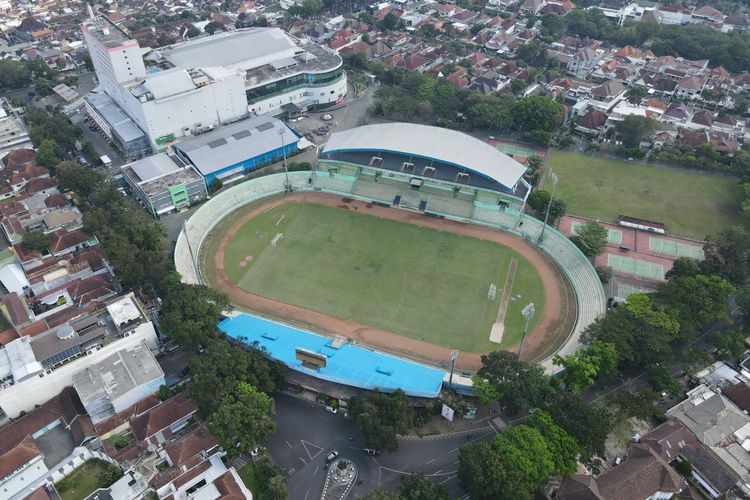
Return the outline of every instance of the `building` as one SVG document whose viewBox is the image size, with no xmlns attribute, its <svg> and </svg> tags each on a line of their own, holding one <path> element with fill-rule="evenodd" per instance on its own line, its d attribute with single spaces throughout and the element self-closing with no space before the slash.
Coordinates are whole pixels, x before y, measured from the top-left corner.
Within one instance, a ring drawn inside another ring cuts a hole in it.
<svg viewBox="0 0 750 500">
<path fill-rule="evenodd" d="M 158 392 L 159 387 L 165 383 L 164 374 L 145 342 L 133 347 L 116 352 L 101 361 L 78 372 L 73 377 L 73 385 L 94 425 L 123 411 L 147 396 Z"/>
<path fill-rule="evenodd" d="M 341 57 L 326 47 L 294 38 L 278 28 L 253 28 L 243 29 L 192 40 L 158 51 L 169 64 L 175 67 L 189 67 L 220 66 L 228 70 L 241 70 L 244 74 L 244 83 L 249 111 L 256 114 L 276 114 L 281 112 L 284 105 L 291 103 L 303 109 L 322 109 L 340 103 L 347 94 L 347 81 Z"/>
<path fill-rule="evenodd" d="M 286 105 L 301 109 L 322 108 L 341 102 L 347 93 L 346 76 L 342 68 L 342 59 L 332 51 L 321 46 L 296 40 L 277 28 L 250 28 L 199 38 L 153 51 L 148 57 L 155 65 L 146 69 L 139 44 L 106 18 L 91 18 L 82 27 L 102 89 L 86 98 L 86 108 L 95 123 L 132 159 L 140 158 L 152 151 L 165 151 L 167 146 L 182 137 L 202 134 L 245 118 L 250 114 L 281 113 Z"/>
<path fill-rule="evenodd" d="M 12 107 L 7 99 L 3 98 L 0 101 L 0 157 L 4 157 L 5 153 L 18 148 L 28 148 L 32 147 L 31 141 L 22 121 L 18 115 L 14 112 Z"/>
<path fill-rule="evenodd" d="M 440 211 L 443 204 L 457 205 L 461 201 L 465 201 L 469 216 L 475 206 L 519 210 L 530 192 L 530 185 L 523 177 L 526 167 L 488 144 L 465 134 L 447 129 L 408 123 L 389 123 L 363 126 L 332 134 L 320 154 L 318 170 L 332 175 L 353 176 L 358 177 L 357 185 L 364 189 L 368 186 L 374 188 L 379 182 L 403 185 L 404 189 L 396 204 L 403 206 L 415 203 L 414 208 L 427 212 Z"/>
<path fill-rule="evenodd" d="M 152 323 L 141 309 L 133 295 L 129 294 L 111 302 L 105 312 L 72 320 L 58 327 L 43 329 L 35 335 L 24 335 L 7 343 L 4 349 L 0 349 L 0 409 L 8 416 L 15 419 L 21 411 L 27 411 L 46 401 L 67 386 L 72 385 L 75 373 L 102 361 L 118 351 L 141 345 L 144 341 L 152 351 L 157 349 L 156 333 Z"/>
<path fill-rule="evenodd" d="M 195 168 L 203 177 L 207 186 L 216 178 L 226 180 L 234 176 L 242 175 L 259 167 L 276 161 L 296 150 L 300 137 L 281 120 L 268 116 L 257 116 L 184 141 L 174 145 L 174 151 L 178 157 Z"/>
<path fill-rule="evenodd" d="M 203 177 L 190 165 L 186 164 L 174 154 L 161 153 L 157 155 L 144 158 L 121 168 L 125 180 L 130 187 L 133 194 L 154 217 L 159 217 L 168 213 L 175 212 L 192 204 L 202 201 L 207 195 L 206 184 Z"/>
</svg>

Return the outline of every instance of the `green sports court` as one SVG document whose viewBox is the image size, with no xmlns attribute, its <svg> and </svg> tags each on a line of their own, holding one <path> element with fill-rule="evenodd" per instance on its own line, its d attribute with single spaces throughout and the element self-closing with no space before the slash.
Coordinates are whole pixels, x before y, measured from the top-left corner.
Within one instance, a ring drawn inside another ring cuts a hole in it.
<svg viewBox="0 0 750 500">
<path fill-rule="evenodd" d="M 614 272 L 620 272 L 630 274 L 661 281 L 664 281 L 664 269 L 663 265 L 643 260 L 623 256 L 616 254 L 607 254 L 607 265 L 612 268 Z"/>
<path fill-rule="evenodd" d="M 501 152 L 506 154 L 510 156 L 518 156 L 527 158 L 536 155 L 537 153 L 535 150 L 526 148 L 519 146 L 510 144 L 502 143 L 497 143 L 496 148 Z"/>
<path fill-rule="evenodd" d="M 703 249 L 697 245 L 691 245 L 668 239 L 661 238 L 654 236 L 649 236 L 649 250 L 654 253 L 664 254 L 673 257 L 684 257 L 702 260 L 704 257 Z"/>
</svg>

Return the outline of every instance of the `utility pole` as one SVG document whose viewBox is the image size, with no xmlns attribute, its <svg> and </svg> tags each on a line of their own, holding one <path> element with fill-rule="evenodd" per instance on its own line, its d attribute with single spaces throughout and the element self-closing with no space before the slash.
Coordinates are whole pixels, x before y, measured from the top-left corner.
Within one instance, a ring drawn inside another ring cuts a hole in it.
<svg viewBox="0 0 750 500">
<path fill-rule="evenodd" d="M 291 191 L 291 185 L 289 180 L 287 160 L 285 148 L 285 143 L 284 136 L 286 129 L 286 125 L 283 125 L 283 127 L 278 129 L 278 133 L 281 139 L 283 159 L 285 175 L 285 191 Z"/>
<path fill-rule="evenodd" d="M 558 176 L 554 172 L 550 171 L 549 179 L 553 185 L 544 220 L 543 227 L 537 242 L 538 244 L 542 244 L 547 224 L 549 215 L 557 184 L 558 184 L 559 180 Z"/>
<path fill-rule="evenodd" d="M 459 351 L 455 350 L 451 351 L 451 369 L 449 379 L 449 385 L 448 390 L 452 389 L 452 381 L 454 372 L 455 364 Z"/>
<path fill-rule="evenodd" d="M 518 352 L 518 358 L 520 359 L 523 350 L 525 338 L 527 333 L 529 323 L 531 319 L 535 313 L 535 305 L 532 303 L 527 304 L 522 311 L 522 314 L 525 320 L 525 322 L 521 341 Z"/>
</svg>

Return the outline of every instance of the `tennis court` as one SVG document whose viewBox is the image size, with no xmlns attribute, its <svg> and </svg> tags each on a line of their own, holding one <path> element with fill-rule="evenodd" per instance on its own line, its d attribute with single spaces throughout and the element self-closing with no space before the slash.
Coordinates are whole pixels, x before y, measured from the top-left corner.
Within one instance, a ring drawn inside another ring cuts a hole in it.
<svg viewBox="0 0 750 500">
<path fill-rule="evenodd" d="M 704 254 L 703 250 L 700 246 L 687 244 L 667 239 L 650 236 L 649 241 L 649 251 L 656 253 L 665 254 L 676 257 L 686 257 L 700 260 L 704 259 Z"/>
<path fill-rule="evenodd" d="M 608 242 L 614 244 L 621 244 L 622 242 L 623 235 L 622 231 L 615 229 L 608 228 Z M 578 228 L 584 223 L 580 221 L 573 221 L 571 224 L 571 232 L 574 234 L 578 234 Z"/>
<path fill-rule="evenodd" d="M 608 260 L 607 264 L 616 272 L 621 272 L 644 277 L 664 281 L 664 269 L 662 265 L 646 261 L 623 256 L 615 254 L 608 254 L 607 258 Z"/>
<path fill-rule="evenodd" d="M 497 143 L 496 146 L 499 151 L 508 155 L 513 156 L 519 156 L 528 158 L 536 155 L 536 151 L 534 150 L 515 145 L 503 143 Z"/>
</svg>

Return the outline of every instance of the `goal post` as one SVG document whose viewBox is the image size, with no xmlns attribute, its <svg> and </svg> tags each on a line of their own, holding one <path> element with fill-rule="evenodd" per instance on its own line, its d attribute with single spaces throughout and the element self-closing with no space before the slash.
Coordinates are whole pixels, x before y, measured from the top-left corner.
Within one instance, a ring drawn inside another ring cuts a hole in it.
<svg viewBox="0 0 750 500">
<path fill-rule="evenodd" d="M 487 298 L 490 300 L 495 300 L 496 296 L 497 288 L 495 284 L 491 283 L 489 287 Z"/>
</svg>

